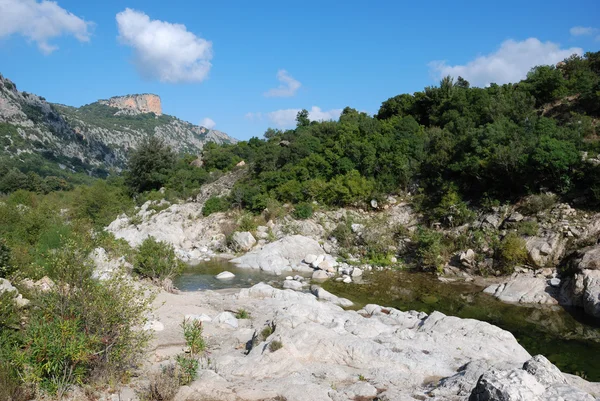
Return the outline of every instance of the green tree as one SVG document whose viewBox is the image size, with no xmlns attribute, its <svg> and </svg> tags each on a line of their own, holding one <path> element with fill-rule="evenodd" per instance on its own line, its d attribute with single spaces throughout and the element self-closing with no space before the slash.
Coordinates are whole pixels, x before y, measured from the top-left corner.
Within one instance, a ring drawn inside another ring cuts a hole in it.
<svg viewBox="0 0 600 401">
<path fill-rule="evenodd" d="M 128 162 L 128 169 L 125 175 L 126 179 L 126 183 L 132 193 L 139 193 L 153 190 L 157 190 L 164 186 L 168 180 L 172 169 L 176 161 L 176 154 L 163 140 L 155 136 L 151 136 L 143 141 L 136 150 L 131 153 Z"/>
</svg>

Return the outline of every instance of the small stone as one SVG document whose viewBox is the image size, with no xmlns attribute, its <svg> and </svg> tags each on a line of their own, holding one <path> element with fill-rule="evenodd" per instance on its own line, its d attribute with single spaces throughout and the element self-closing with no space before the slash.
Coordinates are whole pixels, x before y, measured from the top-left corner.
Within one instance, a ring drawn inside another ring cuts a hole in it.
<svg viewBox="0 0 600 401">
<path fill-rule="evenodd" d="M 351 276 L 352 274 L 352 277 L 358 277 L 362 276 L 363 272 L 360 268 L 356 267 L 352 270 Z"/>
<path fill-rule="evenodd" d="M 347 277 L 343 279 L 343 282 L 349 284 L 347 283 L 352 283 L 352 279 L 349 277 Z"/>
<path fill-rule="evenodd" d="M 304 281 L 304 277 L 300 276 L 301 275 L 297 275 L 293 277 L 294 280 L 299 281 Z"/>
<path fill-rule="evenodd" d="M 370 203 L 370 204 L 373 209 L 377 209 L 378 208 L 378 204 L 377 200 L 373 199 L 372 199 Z"/>
<path fill-rule="evenodd" d="M 294 280 L 294 277 L 290 276 L 286 276 L 285 280 Z"/>
<path fill-rule="evenodd" d="M 324 255 L 319 255 L 311 264 L 312 267 L 314 268 L 318 268 L 319 265 L 324 261 L 325 257 Z"/>
<path fill-rule="evenodd" d="M 397 263 L 397 258 L 392 256 L 390 259 L 390 262 L 393 263 Z"/>
<path fill-rule="evenodd" d="M 222 280 L 226 280 L 234 278 L 236 276 L 232 273 L 227 271 L 224 271 L 215 276 L 216 279 Z"/>
<path fill-rule="evenodd" d="M 332 264 L 329 261 L 325 260 L 319 264 L 318 267 L 319 269 L 323 270 L 328 271 L 333 268 Z"/>
<path fill-rule="evenodd" d="M 559 287 L 561 283 L 561 280 L 558 278 L 553 278 L 549 280 L 550 285 L 553 287 Z"/>
<path fill-rule="evenodd" d="M 232 313 L 228 312 L 222 312 L 215 317 L 213 321 L 216 323 L 219 323 L 228 325 L 234 328 L 238 328 L 238 321 L 237 319 Z"/>
</svg>

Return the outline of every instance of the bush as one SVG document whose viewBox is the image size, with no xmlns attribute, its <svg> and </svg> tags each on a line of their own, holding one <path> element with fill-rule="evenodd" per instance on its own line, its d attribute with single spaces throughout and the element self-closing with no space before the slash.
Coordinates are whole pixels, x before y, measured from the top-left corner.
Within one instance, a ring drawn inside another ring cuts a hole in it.
<svg viewBox="0 0 600 401">
<path fill-rule="evenodd" d="M 534 220 L 525 220 L 520 222 L 519 222 L 517 226 L 517 234 L 521 236 L 525 235 L 526 236 L 533 236 L 537 235 L 539 228 L 539 227 L 538 223 Z"/>
<path fill-rule="evenodd" d="M 226 198 L 213 196 L 206 201 L 202 210 L 202 215 L 206 217 L 213 213 L 220 212 L 224 212 L 228 210 L 231 206 L 231 204 Z"/>
<path fill-rule="evenodd" d="M 269 349 L 271 352 L 275 352 L 280 349 L 283 348 L 283 344 L 281 341 L 277 340 L 272 340 L 269 345 Z"/>
<path fill-rule="evenodd" d="M 520 264 L 526 263 L 528 259 L 528 253 L 526 248 L 525 241 L 513 232 L 507 234 L 500 243 L 496 250 L 497 259 L 499 263 L 502 273 L 509 274 L 514 271 L 514 267 Z"/>
<path fill-rule="evenodd" d="M 65 247 L 57 252 L 51 261 L 50 274 L 57 284 L 58 291 L 35 294 L 35 304 L 19 342 L 24 345 L 15 349 L 13 360 L 24 383 L 37 383 L 41 389 L 60 396 L 73 385 L 85 383 L 91 376 L 121 380 L 142 355 L 149 337 L 148 332 L 136 329 L 145 323 L 151 300 L 146 297 L 141 289 L 137 289 L 121 275 L 102 282 L 92 278 L 93 269 L 87 260 L 87 254 L 76 247 L 71 241 Z"/>
<path fill-rule="evenodd" d="M 205 342 L 202 336 L 203 331 L 201 322 L 196 320 L 191 321 L 186 318 L 181 324 L 184 334 L 184 338 L 192 356 L 198 355 L 205 350 L 206 346 Z"/>
<path fill-rule="evenodd" d="M 133 271 L 143 277 L 162 280 L 168 278 L 172 278 L 180 273 L 183 267 L 181 263 L 176 257 L 173 247 L 169 244 L 157 241 L 152 237 L 147 237 L 139 247 L 135 260 Z"/>
<path fill-rule="evenodd" d="M 309 203 L 303 203 L 305 202 L 297 204 L 294 210 L 293 215 L 296 219 L 307 219 L 313 216 L 313 208 L 311 204 Z"/>
<path fill-rule="evenodd" d="M 253 232 L 257 229 L 258 225 L 253 215 L 248 213 L 244 213 L 238 222 L 238 231 L 244 231 Z"/>
<path fill-rule="evenodd" d="M 443 254 L 445 254 L 445 250 L 443 244 L 443 237 L 442 233 L 429 229 L 421 227 L 416 231 L 414 239 L 417 247 L 416 252 L 418 258 L 421 266 L 426 269 L 433 269 L 438 271 L 442 269 L 445 261 Z"/>
<path fill-rule="evenodd" d="M 157 372 L 150 375 L 149 385 L 145 392 L 142 395 L 142 400 L 147 401 L 169 401 L 173 399 L 177 393 L 179 389 L 180 382 L 178 368 L 173 364 L 169 364 L 169 365 L 162 367 L 160 372 Z"/>
<path fill-rule="evenodd" d="M 9 276 L 13 271 L 11 260 L 11 251 L 7 244 L 5 240 L 0 238 L 0 278 L 5 278 Z"/>
<path fill-rule="evenodd" d="M 344 248 L 349 248 L 355 244 L 355 235 L 352 230 L 351 226 L 352 222 L 349 218 L 347 220 L 338 224 L 331 234 L 331 237 L 335 238 L 340 246 Z"/>
<path fill-rule="evenodd" d="M 236 315 L 235 315 L 237 319 L 248 319 L 250 316 L 249 312 L 247 310 L 243 309 L 239 309 L 236 313 Z"/>
<path fill-rule="evenodd" d="M 557 200 L 556 195 L 552 194 L 540 194 L 538 195 L 532 195 L 527 197 L 524 201 L 520 208 L 523 213 L 527 215 L 535 215 L 540 212 L 550 209 L 551 207 L 555 205 Z"/>
</svg>

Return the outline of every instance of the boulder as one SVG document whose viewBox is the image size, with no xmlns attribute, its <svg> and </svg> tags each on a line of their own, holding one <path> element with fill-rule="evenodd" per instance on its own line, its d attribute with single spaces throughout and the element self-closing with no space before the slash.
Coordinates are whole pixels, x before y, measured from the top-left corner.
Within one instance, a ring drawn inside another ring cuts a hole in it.
<svg viewBox="0 0 600 401">
<path fill-rule="evenodd" d="M 562 373 L 543 356 L 538 355 L 524 363 L 523 367 L 508 370 L 492 369 L 484 373 L 479 379 L 468 400 L 473 401 L 544 401 L 548 400 L 573 401 L 594 401 L 595 397 L 584 390 L 571 385 Z"/>
<path fill-rule="evenodd" d="M 17 292 L 17 290 L 8 279 L 0 278 L 0 294 L 6 292 Z"/>
<path fill-rule="evenodd" d="M 215 276 L 216 279 L 223 280 L 233 279 L 235 276 L 234 274 L 228 271 L 224 271 Z"/>
<path fill-rule="evenodd" d="M 600 270 L 600 245 L 597 245 L 585 248 L 577 252 L 578 257 L 575 263 L 575 267 L 578 271 L 589 270 Z"/>
<path fill-rule="evenodd" d="M 231 262 L 242 268 L 258 269 L 275 274 L 280 274 L 284 271 L 310 271 L 307 265 L 302 264 L 304 257 L 308 254 L 312 254 L 320 256 L 324 256 L 324 252 L 317 241 L 300 235 L 291 235 L 266 245 L 260 249 L 256 249 L 240 257 L 231 260 Z"/>
<path fill-rule="evenodd" d="M 353 305 L 353 302 L 347 299 L 338 297 L 332 294 L 321 287 L 316 285 L 311 285 L 311 293 L 316 296 L 320 300 L 324 300 L 343 307 L 349 307 Z"/>
<path fill-rule="evenodd" d="M 460 261 L 463 267 L 470 268 L 474 267 L 475 263 L 475 257 L 476 257 L 475 253 L 472 249 L 468 249 L 466 252 L 462 252 L 459 256 Z"/>
<path fill-rule="evenodd" d="M 548 266 L 554 266 L 558 264 L 560 260 L 564 255 L 566 247 L 566 242 L 563 236 L 558 233 L 547 233 L 546 235 L 541 237 L 537 236 L 526 238 L 526 247 L 530 261 L 534 266 L 540 268 Z"/>
<path fill-rule="evenodd" d="M 186 316 L 185 314 L 185 319 L 191 321 L 207 322 L 211 322 L 212 320 L 212 318 L 206 314 L 187 314 Z"/>
<path fill-rule="evenodd" d="M 307 254 L 304 259 L 304 262 L 307 264 L 311 264 L 316 261 L 317 257 L 316 255 L 312 254 Z"/>
<path fill-rule="evenodd" d="M 312 279 L 315 280 L 325 280 L 329 278 L 329 276 L 326 271 L 322 270 L 315 270 L 312 275 Z"/>
<path fill-rule="evenodd" d="M 223 312 L 219 314 L 213 319 L 214 324 L 215 323 L 222 324 L 230 326 L 234 328 L 238 328 L 238 321 L 236 317 L 230 312 Z"/>
<path fill-rule="evenodd" d="M 248 251 L 256 244 L 256 240 L 253 235 L 249 232 L 235 232 L 232 237 L 232 243 L 235 250 L 242 251 Z"/>
<path fill-rule="evenodd" d="M 359 268 L 358 267 L 354 267 L 352 270 L 351 275 L 353 277 L 359 277 L 363 275 L 363 271 Z"/>
<path fill-rule="evenodd" d="M 509 280 L 503 283 L 490 285 L 483 291 L 493 296 L 504 302 L 511 303 L 534 304 L 558 304 L 559 290 L 549 285 L 547 279 L 543 277 L 534 277 L 533 275 L 521 274 L 514 274 Z"/>
<path fill-rule="evenodd" d="M 325 260 L 325 255 L 320 255 L 309 265 L 314 268 L 318 268 L 321 263 Z"/>
<path fill-rule="evenodd" d="M 286 289 L 291 289 L 297 291 L 303 290 L 302 289 L 303 285 L 302 284 L 300 281 L 292 280 L 285 280 L 283 283 L 283 288 Z"/>
</svg>

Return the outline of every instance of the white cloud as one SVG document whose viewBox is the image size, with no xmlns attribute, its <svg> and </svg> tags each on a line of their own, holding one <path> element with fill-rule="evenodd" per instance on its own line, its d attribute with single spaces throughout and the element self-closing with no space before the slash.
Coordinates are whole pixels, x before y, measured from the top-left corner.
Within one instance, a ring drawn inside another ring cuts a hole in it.
<svg viewBox="0 0 600 401">
<path fill-rule="evenodd" d="M 209 129 L 213 129 L 216 125 L 215 121 L 210 118 L 206 117 L 208 118 L 204 118 L 200 123 L 200 127 L 201 126 L 205 127 Z"/>
<path fill-rule="evenodd" d="M 127 8 L 126 10 L 117 14 L 116 18 L 121 42 L 132 47 L 134 51 L 134 62 L 139 72 L 147 78 L 156 79 L 162 82 L 174 83 L 185 82 L 200 82 L 206 79 L 212 66 L 210 62 L 212 58 L 212 43 L 188 31 L 185 25 L 166 22 L 158 20 L 151 20 L 145 13 Z"/>
<path fill-rule="evenodd" d="M 278 71 L 277 76 L 278 80 L 281 84 L 276 88 L 271 89 L 264 94 L 267 97 L 289 97 L 294 96 L 297 90 L 301 87 L 301 83 L 292 77 L 287 71 L 282 69 Z"/>
<path fill-rule="evenodd" d="M 542 42 L 534 37 L 523 41 L 506 40 L 497 51 L 488 55 L 480 56 L 464 65 L 449 65 L 444 61 L 436 61 L 429 63 L 432 73 L 437 79 L 449 75 L 455 77 L 461 76 L 475 86 L 486 86 L 492 83 L 502 84 L 518 81 L 525 78 L 530 69 L 535 66 L 555 64 L 574 54 L 583 55 L 583 49 L 577 48 L 561 49 L 559 45 L 552 42 Z"/>
<path fill-rule="evenodd" d="M 279 128 L 287 128 L 295 126 L 296 122 L 296 116 L 301 109 L 284 109 L 275 111 L 264 114 L 268 119 Z M 314 105 L 309 111 L 309 120 L 314 121 L 337 120 L 343 111 L 342 109 L 333 109 L 325 111 Z M 250 114 L 254 118 L 262 119 L 262 113 L 248 113 L 247 116 Z"/>
<path fill-rule="evenodd" d="M 78 17 L 62 8 L 55 2 L 43 0 L 39 3 L 35 0 L 0 0 L 0 39 L 14 34 L 18 34 L 35 43 L 43 54 L 49 54 L 58 49 L 56 45 L 49 43 L 50 40 L 63 35 L 72 35 L 81 42 L 88 42 L 90 38 L 90 32 L 94 24 Z"/>
<path fill-rule="evenodd" d="M 573 36 L 585 36 L 592 35 L 598 32 L 598 28 L 589 27 L 575 26 L 570 29 L 570 34 Z"/>
</svg>

